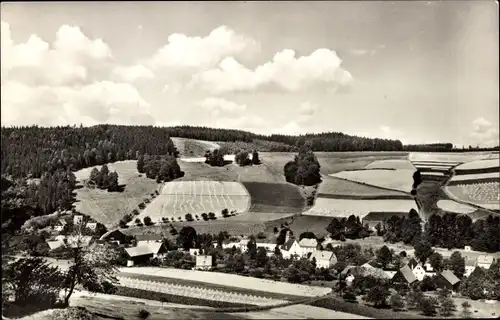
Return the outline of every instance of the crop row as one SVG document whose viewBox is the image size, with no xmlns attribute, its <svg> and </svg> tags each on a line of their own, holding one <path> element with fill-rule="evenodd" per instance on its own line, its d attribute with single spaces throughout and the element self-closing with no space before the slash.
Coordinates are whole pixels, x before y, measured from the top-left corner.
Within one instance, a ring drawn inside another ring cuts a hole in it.
<svg viewBox="0 0 500 320">
<path fill-rule="evenodd" d="M 119 277 L 120 284 L 123 286 L 129 287 L 141 290 L 146 290 L 170 294 L 217 301 L 223 301 L 235 303 L 258 305 L 268 305 L 270 306 L 285 303 L 287 300 L 280 300 L 257 296 L 210 289 L 173 284 L 135 279 L 126 277 Z"/>
</svg>

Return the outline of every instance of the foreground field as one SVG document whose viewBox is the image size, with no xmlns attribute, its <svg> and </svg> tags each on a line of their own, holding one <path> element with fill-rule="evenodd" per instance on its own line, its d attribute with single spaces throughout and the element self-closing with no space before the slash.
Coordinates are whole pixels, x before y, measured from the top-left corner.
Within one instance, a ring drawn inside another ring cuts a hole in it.
<svg viewBox="0 0 500 320">
<path fill-rule="evenodd" d="M 333 174 L 331 176 L 356 182 L 397 191 L 400 191 L 408 193 L 411 191 L 411 187 L 413 183 L 413 176 L 414 170 L 405 170 L 402 169 L 398 170 L 368 170 L 348 171 L 344 171 Z"/>
<path fill-rule="evenodd" d="M 285 307 L 271 309 L 267 311 L 263 311 L 240 313 L 231 313 L 229 314 L 234 315 L 248 319 L 368 319 L 370 318 L 357 315 L 327 309 L 308 305 L 299 304 Z"/>
<path fill-rule="evenodd" d="M 308 297 L 322 296 L 331 292 L 330 288 L 313 287 L 309 286 L 279 282 L 268 280 L 215 272 L 209 272 L 161 268 L 148 267 L 138 268 L 133 267 L 131 268 L 121 268 L 120 272 L 134 273 L 178 279 L 190 280 L 225 286 L 231 286 L 253 290 L 277 293 L 281 293 L 285 292 L 290 295 Z"/>
<path fill-rule="evenodd" d="M 117 171 L 119 178 L 119 184 L 125 185 L 124 192 L 109 192 L 105 190 L 95 189 L 90 189 L 83 186 L 76 190 L 76 200 L 75 207 L 77 211 L 90 216 L 97 221 L 102 223 L 108 227 L 116 226 L 124 214 L 130 213 L 147 197 L 158 189 L 160 185 L 154 180 L 139 174 L 136 168 L 136 161 L 121 161 L 113 163 L 107 165 L 110 171 Z M 81 185 L 88 178 L 93 167 L 84 169 L 75 172 L 75 176 Z M 100 165 L 95 167 L 100 169 Z"/>
<path fill-rule="evenodd" d="M 305 215 L 335 217 L 339 218 L 346 217 L 353 215 L 359 216 L 361 219 L 369 213 L 372 212 L 401 212 L 408 213 L 412 208 L 416 210 L 416 203 L 412 200 L 399 200 L 389 199 L 367 200 L 342 199 L 322 198 L 317 198 L 314 206 L 309 210 L 303 213 Z"/>
</svg>

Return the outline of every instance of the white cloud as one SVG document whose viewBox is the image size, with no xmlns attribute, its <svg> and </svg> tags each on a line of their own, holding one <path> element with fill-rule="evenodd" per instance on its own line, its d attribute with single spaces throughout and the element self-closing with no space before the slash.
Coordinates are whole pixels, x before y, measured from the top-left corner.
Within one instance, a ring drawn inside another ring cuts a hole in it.
<svg viewBox="0 0 500 320">
<path fill-rule="evenodd" d="M 475 119 L 472 123 L 472 130 L 469 137 L 469 143 L 474 146 L 478 145 L 482 147 L 487 147 L 498 146 L 500 143 L 499 131 L 497 127 L 494 126 L 491 122 L 487 120 L 482 117 Z"/>
<path fill-rule="evenodd" d="M 208 68 L 214 66 L 223 58 L 229 56 L 237 55 L 244 52 L 249 53 L 258 48 L 257 42 L 253 39 L 247 36 L 238 34 L 233 30 L 225 26 L 221 26 L 211 31 L 207 37 L 190 37 L 186 35 L 177 33 L 171 34 L 168 38 L 168 43 L 157 51 L 151 59 L 150 63 L 155 68 L 163 67 L 180 68 L 190 67 L 195 68 Z"/>
<path fill-rule="evenodd" d="M 237 103 L 222 98 L 210 97 L 200 102 L 199 105 L 203 108 L 209 110 L 213 116 L 217 116 L 221 115 L 228 116 L 232 114 L 240 114 L 246 111 L 246 105 Z"/>
<path fill-rule="evenodd" d="M 204 71 L 194 76 L 189 87 L 198 86 L 214 94 L 218 94 L 235 91 L 254 91 L 263 87 L 271 88 L 276 87 L 286 91 L 295 91 L 308 89 L 314 85 L 323 84 L 330 88 L 346 85 L 352 80 L 352 75 L 341 67 L 342 61 L 333 50 L 325 49 L 318 49 L 308 56 L 295 57 L 295 50 L 286 49 L 275 54 L 273 60 L 262 65 L 253 70 L 247 68 L 241 64 L 233 57 L 226 57 L 219 63 L 218 68 Z"/>
<path fill-rule="evenodd" d="M 9 23 L 1 21 L 1 70 L 2 74 L 1 97 L 2 125 L 27 125 L 31 124 L 58 125 L 81 123 L 88 125 L 105 122 L 126 124 L 143 123 L 153 124 L 154 120 L 149 115 L 149 105 L 141 96 L 137 89 L 129 83 L 108 82 L 110 67 L 114 63 L 110 47 L 101 39 L 89 39 L 79 27 L 63 25 L 56 33 L 55 40 L 51 45 L 36 35 L 32 34 L 26 42 L 16 43 L 12 40 Z"/>
<path fill-rule="evenodd" d="M 120 66 L 116 67 L 113 71 L 113 75 L 119 79 L 128 82 L 133 82 L 140 79 L 151 79 L 155 77 L 154 73 L 151 70 L 140 64 L 130 66 Z"/>
<path fill-rule="evenodd" d="M 380 128 L 381 134 L 382 132 L 381 138 L 387 139 L 398 140 L 402 141 L 405 138 L 405 134 L 401 131 L 397 129 L 395 129 L 385 125 L 381 125 Z"/>
</svg>

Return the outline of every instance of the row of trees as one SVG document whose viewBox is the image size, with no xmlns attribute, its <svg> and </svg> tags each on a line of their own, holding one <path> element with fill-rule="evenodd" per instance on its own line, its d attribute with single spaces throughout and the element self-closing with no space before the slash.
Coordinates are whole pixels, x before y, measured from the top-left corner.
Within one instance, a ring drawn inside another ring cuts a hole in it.
<svg viewBox="0 0 500 320">
<path fill-rule="evenodd" d="M 226 164 L 224 158 L 225 152 L 221 149 L 216 149 L 212 151 L 207 151 L 205 154 L 205 159 L 206 157 L 205 163 L 210 165 L 213 166 L 221 167 L 225 165 Z"/>
<path fill-rule="evenodd" d="M 137 163 L 137 169 L 139 173 L 145 173 L 147 177 L 151 179 L 155 179 L 159 183 L 164 182 L 168 182 L 173 180 L 184 176 L 184 172 L 181 170 L 176 158 L 172 155 L 160 156 L 161 155 L 151 156 L 147 154 L 143 156 L 139 155 Z"/>
<path fill-rule="evenodd" d="M 346 239 L 355 239 L 364 238 L 370 236 L 372 232 L 367 226 L 363 226 L 360 220 L 359 216 L 352 215 L 347 218 L 333 218 L 329 225 L 328 225 L 326 229 L 330 234 L 332 239 L 344 241 Z"/>
<path fill-rule="evenodd" d="M 286 181 L 298 185 L 302 185 L 311 186 L 317 184 L 321 181 L 320 169 L 320 165 L 318 161 L 311 148 L 312 146 L 309 142 L 300 148 L 298 155 L 295 156 L 293 161 L 286 163 L 284 167 L 284 173 Z"/>
<path fill-rule="evenodd" d="M 464 248 L 467 244 L 474 250 L 488 252 L 495 252 L 500 251 L 500 217 L 490 215 L 485 219 L 479 219 L 474 222 L 468 215 L 462 215 L 448 212 L 441 216 L 436 214 L 431 215 L 425 224 L 424 231 L 422 233 L 421 220 L 416 211 L 412 209 L 408 217 L 400 216 L 393 216 L 377 226 L 377 235 L 384 235 L 384 240 L 392 243 L 401 241 L 407 244 L 414 244 L 423 240 L 427 241 L 430 245 L 452 249 L 453 248 Z"/>
<path fill-rule="evenodd" d="M 241 150 L 235 154 L 235 161 L 238 165 L 242 166 L 255 165 L 259 165 L 260 163 L 258 152 L 255 149 L 252 153 L 252 159 L 249 158 L 249 152 L 244 150 Z"/>
</svg>

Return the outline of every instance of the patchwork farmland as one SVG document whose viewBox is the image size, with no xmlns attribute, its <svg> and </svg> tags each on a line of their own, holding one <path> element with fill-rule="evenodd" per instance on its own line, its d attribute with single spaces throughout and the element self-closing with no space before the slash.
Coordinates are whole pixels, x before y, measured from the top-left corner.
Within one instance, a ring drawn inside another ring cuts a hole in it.
<svg viewBox="0 0 500 320">
<path fill-rule="evenodd" d="M 222 209 L 228 209 L 230 212 L 234 210 L 239 213 L 247 210 L 249 206 L 249 196 L 246 190 L 240 183 L 236 182 L 200 181 L 178 181 L 165 183 L 160 193 L 140 214 L 137 218 L 142 219 L 147 215 L 154 221 L 160 221 L 164 217 L 174 220 L 183 219 L 187 213 L 191 213 L 192 215 L 213 212 L 217 216 L 221 216 Z"/>
<path fill-rule="evenodd" d="M 252 200 L 251 201 L 250 212 L 261 212 L 268 213 L 266 212 L 287 213 L 299 213 L 304 210 L 305 202 L 297 186 L 286 183 L 272 183 L 250 182 L 243 182 L 243 184 L 248 191 Z"/>
<path fill-rule="evenodd" d="M 391 170 L 374 169 L 374 170 L 343 171 L 330 175 L 333 177 L 344 179 L 361 183 L 387 189 L 409 193 L 411 190 L 414 170 L 401 169 Z"/>
</svg>

